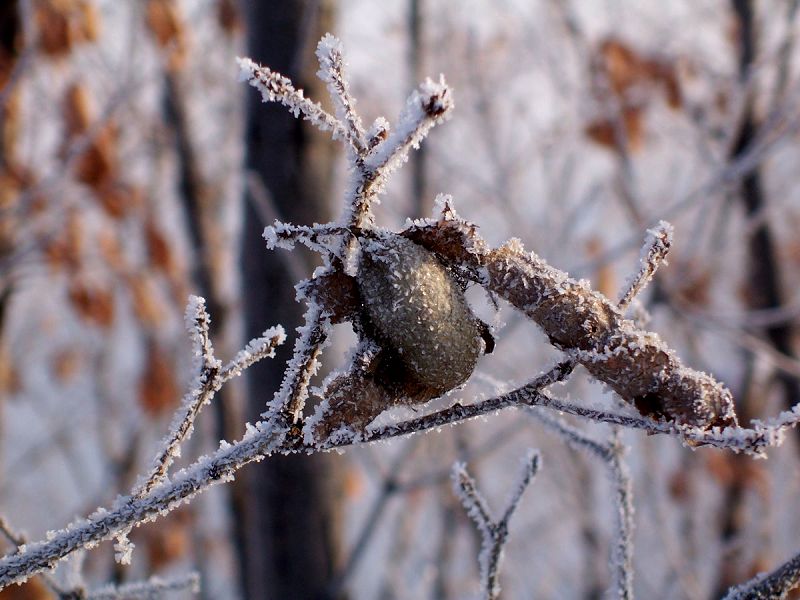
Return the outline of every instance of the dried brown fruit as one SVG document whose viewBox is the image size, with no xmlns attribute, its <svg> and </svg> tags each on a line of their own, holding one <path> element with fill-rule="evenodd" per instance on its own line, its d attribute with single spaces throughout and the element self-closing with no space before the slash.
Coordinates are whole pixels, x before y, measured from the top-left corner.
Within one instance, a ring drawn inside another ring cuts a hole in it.
<svg viewBox="0 0 800 600">
<path fill-rule="evenodd" d="M 369 320 L 379 337 L 394 351 L 410 377 L 431 390 L 431 397 L 444 393 L 464 383 L 473 371 L 481 350 L 482 325 L 472 313 L 464 296 L 464 292 L 433 253 L 397 234 L 384 234 L 379 237 L 362 240 L 362 257 L 358 277 L 361 296 Z"/>
</svg>

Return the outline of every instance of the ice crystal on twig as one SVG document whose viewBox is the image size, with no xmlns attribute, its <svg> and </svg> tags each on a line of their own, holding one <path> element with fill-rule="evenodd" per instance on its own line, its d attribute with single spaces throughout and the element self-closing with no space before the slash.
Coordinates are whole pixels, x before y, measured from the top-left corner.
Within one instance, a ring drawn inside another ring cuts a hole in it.
<svg viewBox="0 0 800 600">
<path fill-rule="evenodd" d="M 180 445 L 191 436 L 196 418 L 200 411 L 227 380 L 241 373 L 242 369 L 260 359 L 274 355 L 274 348 L 286 339 L 281 327 L 272 328 L 266 332 L 264 337 L 251 341 L 224 370 L 220 361 L 214 357 L 213 349 L 209 336 L 209 328 L 210 318 L 205 309 L 205 300 L 200 297 L 192 296 L 189 301 L 186 313 L 186 322 L 190 332 L 195 358 L 196 376 L 173 419 L 168 437 L 164 440 L 163 449 L 155 459 L 153 468 L 145 481 L 135 492 L 136 497 L 142 497 L 149 493 L 165 476 L 174 459 L 180 455 Z"/>
</svg>

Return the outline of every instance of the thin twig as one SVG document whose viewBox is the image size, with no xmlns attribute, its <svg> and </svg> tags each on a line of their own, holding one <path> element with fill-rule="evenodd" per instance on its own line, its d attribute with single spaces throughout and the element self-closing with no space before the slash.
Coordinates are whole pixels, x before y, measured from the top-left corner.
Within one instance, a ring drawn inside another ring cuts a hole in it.
<svg viewBox="0 0 800 600">
<path fill-rule="evenodd" d="M 124 584 L 117 586 L 111 585 L 89 592 L 85 596 L 85 600 L 155 600 L 163 598 L 166 593 L 189 591 L 194 594 L 200 593 L 200 573 L 192 572 L 187 574 L 172 578 L 152 577 L 145 581 Z"/>
<path fill-rule="evenodd" d="M 501 518 L 497 519 L 493 517 L 485 499 L 478 490 L 475 481 L 468 473 L 464 464 L 458 462 L 453 465 L 452 476 L 456 492 L 467 513 L 475 522 L 481 534 L 482 541 L 479 559 L 484 594 L 487 599 L 494 600 L 498 597 L 500 592 L 499 577 L 503 551 L 508 538 L 510 519 L 518 507 L 523 493 L 538 471 L 539 454 L 531 450 L 525 458 L 519 479 L 513 488 Z"/>
<path fill-rule="evenodd" d="M 723 600 L 782 600 L 788 597 L 790 591 L 800 588 L 800 554 L 798 554 L 768 574 L 760 574 L 743 584 L 731 588 Z"/>
</svg>

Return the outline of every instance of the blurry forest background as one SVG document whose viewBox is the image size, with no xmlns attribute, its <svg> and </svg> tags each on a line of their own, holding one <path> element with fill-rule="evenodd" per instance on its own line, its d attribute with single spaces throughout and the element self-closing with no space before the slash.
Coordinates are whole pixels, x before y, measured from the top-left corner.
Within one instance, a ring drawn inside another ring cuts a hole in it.
<svg viewBox="0 0 800 600">
<path fill-rule="evenodd" d="M 315 100 L 327 101 L 315 74 L 314 44 L 328 30 L 342 38 L 361 114 L 394 117 L 420 79 L 444 73 L 455 90 L 456 112 L 392 182 L 378 210 L 379 224 L 399 229 L 407 218 L 429 216 L 437 192 L 453 193 L 457 207 L 494 245 L 515 236 L 541 256 L 613 298 L 634 271 L 644 230 L 665 218 L 677 227 L 670 262 L 644 296 L 651 324 L 690 366 L 711 372 L 734 391 L 741 422 L 776 414 L 800 401 L 796 333 L 800 304 L 800 177 L 800 23 L 797 0 L 647 0 L 281 0 L 4 0 L 0 6 L 0 514 L 34 540 L 128 491 L 154 455 L 184 388 L 191 358 L 182 314 L 190 292 L 207 297 L 217 352 L 225 360 L 249 338 L 280 322 L 291 333 L 301 320 L 293 285 L 314 270 L 311 254 L 265 251 L 261 231 L 275 219 L 307 224 L 336 217 L 347 173 L 339 146 L 238 82 L 234 56 L 246 55 L 290 77 Z M 516 410 L 429 434 L 336 455 L 273 458 L 246 468 L 232 485 L 215 488 L 179 511 L 131 533 L 137 548 L 130 568 L 114 564 L 112 543 L 86 553 L 81 569 L 91 584 L 200 570 L 203 598 L 469 598 L 478 594 L 477 535 L 453 493 L 448 471 L 454 460 L 465 460 L 493 505 L 499 508 L 526 448 L 540 448 L 543 466 L 513 520 L 501 581 L 506 598 L 600 598 L 610 584 L 609 558 L 614 506 L 605 466 L 593 456 L 574 451 L 536 419 Z M 800 551 L 800 445 L 794 435 L 764 462 L 631 431 L 623 433 L 634 483 L 636 589 L 638 598 L 711 598 Z M 513 388 L 551 364 L 558 355 L 528 320 L 474 292 L 475 309 L 494 327 L 498 345 L 456 397 L 470 399 Z M 291 340 L 272 363 L 256 366 L 201 418 L 190 448 L 194 457 L 242 434 L 245 422 L 257 419 L 279 384 Z M 579 371 L 558 393 L 589 405 L 608 405 L 612 395 Z M 40 580 L 0 592 L 1 599 L 51 597 Z M 336 368 L 353 336 L 342 330 L 324 368 Z M 595 436 L 607 436 L 606 427 L 575 422 Z"/>
</svg>

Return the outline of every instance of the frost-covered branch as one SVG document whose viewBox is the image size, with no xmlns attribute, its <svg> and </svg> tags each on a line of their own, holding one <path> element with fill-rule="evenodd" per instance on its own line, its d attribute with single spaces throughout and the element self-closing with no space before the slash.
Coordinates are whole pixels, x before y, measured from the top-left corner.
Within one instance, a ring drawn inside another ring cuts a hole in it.
<svg viewBox="0 0 800 600">
<path fill-rule="evenodd" d="M 330 34 L 326 34 L 318 44 L 316 53 L 320 64 L 320 69 L 317 74 L 320 79 L 326 83 L 332 100 L 336 107 L 336 115 L 340 122 L 345 124 L 347 132 L 346 137 L 352 148 L 357 158 L 362 158 L 367 149 L 367 143 L 364 130 L 360 116 L 355 112 L 355 101 L 350 92 L 349 85 L 344 72 L 345 61 L 344 61 L 341 42 Z"/>
<path fill-rule="evenodd" d="M 145 581 L 125 584 L 116 586 L 110 585 L 89 592 L 82 596 L 86 600 L 159 600 L 169 593 L 188 591 L 196 595 L 200 590 L 200 574 L 193 572 L 188 574 L 170 578 L 152 577 Z"/>
<path fill-rule="evenodd" d="M 650 282 L 661 264 L 666 264 L 665 259 L 671 247 L 673 235 L 673 228 L 671 224 L 662 220 L 654 228 L 649 230 L 640 254 L 640 267 L 618 302 L 618 306 L 623 313 L 633 300 Z"/>
<path fill-rule="evenodd" d="M 478 283 L 510 303 L 542 328 L 554 346 L 566 351 L 597 379 L 605 383 L 643 414 L 705 429 L 737 424 L 731 392 L 709 375 L 686 367 L 675 352 L 666 345 L 657 334 L 640 329 L 631 321 L 626 319 L 617 304 L 590 288 L 588 282 L 571 279 L 568 274 L 553 267 L 536 255 L 525 251 L 520 241 L 513 239 L 496 249 L 491 248 L 479 234 L 476 226 L 460 219 L 455 213 L 450 202 L 445 202 L 440 221 L 416 222 L 404 232 L 407 237 L 442 256 L 447 262 L 460 266 Z"/>
<path fill-rule="evenodd" d="M 479 559 L 483 589 L 486 598 L 493 600 L 499 596 L 500 590 L 499 579 L 500 567 L 509 532 L 509 520 L 519 505 L 522 495 L 539 469 L 539 454 L 530 449 L 523 462 L 522 470 L 518 480 L 513 487 L 508 501 L 500 519 L 493 517 L 485 499 L 478 489 L 475 481 L 468 473 L 464 464 L 458 462 L 453 465 L 452 476 L 456 493 L 468 514 L 476 524 L 481 534 L 482 541 Z"/>
<path fill-rule="evenodd" d="M 544 413 L 539 410 L 531 410 L 530 414 L 547 427 L 557 433 L 570 445 L 578 450 L 587 451 L 604 462 L 607 466 L 614 485 L 616 534 L 612 554 L 612 563 L 616 592 L 615 596 L 624 600 L 633 599 L 633 522 L 632 485 L 630 475 L 623 458 L 625 448 L 619 439 L 619 429 L 615 429 L 610 441 L 603 443 L 596 441 L 580 430 L 568 424 L 561 419 Z"/>
<path fill-rule="evenodd" d="M 789 597 L 789 593 L 800 588 L 800 554 L 798 554 L 769 574 L 760 574 L 743 584 L 731 588 L 726 595 L 723 600 L 782 600 Z"/>
<path fill-rule="evenodd" d="M 74 522 L 64 529 L 49 533 L 46 540 L 24 545 L 16 553 L 0 558 L 0 589 L 12 583 L 21 583 L 34 574 L 51 567 L 77 550 L 94 548 L 101 541 L 112 539 L 136 526 L 140 526 L 172 511 L 213 485 L 230 481 L 237 470 L 249 463 L 260 460 L 278 450 L 286 439 L 287 427 L 282 423 L 272 422 L 248 426 L 248 431 L 242 439 L 234 444 L 223 443 L 218 451 L 211 456 L 203 457 L 190 466 L 176 473 L 173 478 L 158 485 L 145 497 L 119 497 L 111 509 L 99 509 L 87 518 Z"/>
<path fill-rule="evenodd" d="M 389 132 L 384 120 L 379 122 L 380 127 L 374 132 L 372 139 L 377 140 L 366 157 L 363 167 L 349 199 L 346 220 L 351 225 L 361 227 L 373 223 L 371 207 L 373 201 L 382 190 L 388 176 L 408 160 L 409 151 L 417 148 L 433 126 L 450 117 L 454 104 L 451 90 L 441 75 L 438 81 L 427 79 L 411 95 L 393 130 Z"/>
<path fill-rule="evenodd" d="M 134 494 L 139 498 L 144 497 L 159 483 L 163 480 L 171 464 L 180 454 L 180 445 L 191 436 L 196 418 L 203 406 L 209 403 L 211 399 L 229 379 L 236 376 L 253 363 L 266 357 L 274 357 L 274 349 L 285 341 L 286 337 L 281 326 L 268 329 L 261 338 L 254 339 L 229 363 L 223 369 L 221 361 L 215 358 L 209 335 L 210 318 L 205 308 L 205 299 L 191 295 L 186 312 L 186 324 L 191 336 L 196 375 L 189 392 L 185 397 L 170 429 L 170 434 L 164 442 L 163 449 L 156 458 L 152 469 L 146 480 Z"/>
<path fill-rule="evenodd" d="M 277 414 L 281 412 L 289 418 L 290 422 L 296 422 L 300 419 L 308 394 L 308 388 L 311 377 L 316 374 L 320 366 L 318 359 L 326 342 L 330 328 L 330 321 L 322 314 L 319 306 L 312 304 L 307 311 L 305 317 L 305 324 L 296 330 L 301 334 L 296 340 L 293 357 L 287 366 L 281 386 L 268 406 L 268 411 L 262 416 L 267 417 L 271 414 Z"/>
<path fill-rule="evenodd" d="M 246 81 L 253 87 L 260 91 L 264 102 L 279 102 L 288 108 L 296 118 L 301 115 L 322 131 L 332 131 L 334 139 L 340 138 L 347 139 L 348 131 L 340 121 L 325 111 L 319 103 L 315 103 L 305 97 L 302 90 L 295 89 L 290 79 L 284 76 L 256 63 L 248 58 L 237 58 L 237 62 L 240 68 L 240 76 L 242 81 Z"/>
</svg>

